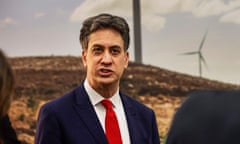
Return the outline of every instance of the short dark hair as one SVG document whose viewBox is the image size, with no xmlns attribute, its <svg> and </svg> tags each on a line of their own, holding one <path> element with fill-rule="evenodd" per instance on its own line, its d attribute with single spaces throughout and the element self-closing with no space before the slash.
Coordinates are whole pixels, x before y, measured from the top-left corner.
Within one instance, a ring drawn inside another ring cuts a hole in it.
<svg viewBox="0 0 240 144">
<path fill-rule="evenodd" d="M 8 59 L 6 55 L 4 53 L 0 47 L 0 118 L 4 117 L 8 113 L 10 106 L 12 98 L 12 94 L 14 90 L 14 82 L 15 84 L 14 75 Z"/>
<path fill-rule="evenodd" d="M 127 51 L 129 46 L 130 39 L 129 32 L 129 27 L 125 19 L 121 17 L 112 15 L 110 14 L 103 13 L 92 17 L 90 17 L 83 22 L 82 27 L 80 31 L 80 35 L 79 39 L 82 46 L 82 49 L 86 50 L 88 48 L 89 36 L 91 33 L 95 32 L 100 29 L 109 29 L 107 28 L 113 29 L 120 33 L 121 36 L 124 42 L 124 50 Z"/>
</svg>

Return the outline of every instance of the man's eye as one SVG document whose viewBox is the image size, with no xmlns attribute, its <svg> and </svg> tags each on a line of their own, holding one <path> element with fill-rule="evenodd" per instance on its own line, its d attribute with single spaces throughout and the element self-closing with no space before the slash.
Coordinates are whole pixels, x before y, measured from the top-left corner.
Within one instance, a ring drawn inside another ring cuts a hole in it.
<svg viewBox="0 0 240 144">
<path fill-rule="evenodd" d="M 111 53 L 114 55 L 116 55 L 120 53 L 121 51 L 118 49 L 112 49 Z"/>
<path fill-rule="evenodd" d="M 101 53 L 102 51 L 103 50 L 99 47 L 95 47 L 94 49 L 93 47 L 93 52 L 96 53 Z"/>
</svg>

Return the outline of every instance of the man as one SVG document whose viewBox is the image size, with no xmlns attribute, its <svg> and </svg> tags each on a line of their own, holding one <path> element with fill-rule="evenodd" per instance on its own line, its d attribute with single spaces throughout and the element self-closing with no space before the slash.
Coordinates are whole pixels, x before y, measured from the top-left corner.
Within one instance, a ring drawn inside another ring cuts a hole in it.
<svg viewBox="0 0 240 144">
<path fill-rule="evenodd" d="M 120 17 L 107 14 L 101 14 L 84 20 L 80 33 L 80 40 L 82 47 L 82 60 L 87 72 L 85 81 L 77 88 L 61 97 L 48 103 L 42 107 L 39 116 L 35 142 L 35 144 L 131 144 L 160 144 L 159 136 L 154 112 L 130 97 L 120 92 L 119 87 L 120 79 L 125 69 L 128 65 L 129 57 L 128 49 L 129 43 L 129 29 L 128 25 L 124 19 Z M 109 107 L 105 106 L 110 103 L 114 105 Z"/>
<path fill-rule="evenodd" d="M 168 134 L 166 144 L 239 144 L 240 142 L 239 133 L 240 135 L 240 91 L 235 91 L 213 90 L 205 90 L 201 91 L 197 91 L 190 94 L 187 99 L 177 111 Z"/>
</svg>

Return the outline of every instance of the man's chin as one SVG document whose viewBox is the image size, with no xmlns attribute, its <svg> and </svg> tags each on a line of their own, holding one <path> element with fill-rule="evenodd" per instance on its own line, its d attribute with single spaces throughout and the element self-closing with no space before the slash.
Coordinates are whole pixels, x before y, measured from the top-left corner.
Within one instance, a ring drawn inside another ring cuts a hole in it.
<svg viewBox="0 0 240 144">
<path fill-rule="evenodd" d="M 116 80 L 115 80 L 111 78 L 101 78 L 99 81 L 100 84 L 108 86 L 108 85 L 112 85 L 116 83 Z"/>
</svg>

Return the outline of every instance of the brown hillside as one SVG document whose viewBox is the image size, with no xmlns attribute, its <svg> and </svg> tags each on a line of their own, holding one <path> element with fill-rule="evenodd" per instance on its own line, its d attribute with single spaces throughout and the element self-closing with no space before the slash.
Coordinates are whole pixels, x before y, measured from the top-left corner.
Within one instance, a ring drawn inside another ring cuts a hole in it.
<svg viewBox="0 0 240 144">
<path fill-rule="evenodd" d="M 47 101 L 57 97 L 79 85 L 85 76 L 85 70 L 81 62 L 81 58 L 68 56 L 62 57 L 51 56 L 47 57 L 31 57 L 9 58 L 16 75 L 16 85 L 15 96 L 10 113 L 11 119 L 19 137 L 24 143 L 29 144 L 33 143 L 36 125 L 36 121 L 39 107 Z M 240 86 L 213 81 L 210 80 L 170 71 L 149 65 L 138 64 L 131 62 L 122 79 L 121 84 L 122 91 L 142 102 L 154 109 L 155 113 L 156 113 L 159 126 L 159 130 L 162 137 L 166 135 L 170 123 L 173 115 L 176 109 L 188 93 L 194 90 L 201 89 L 240 89 Z"/>
</svg>

